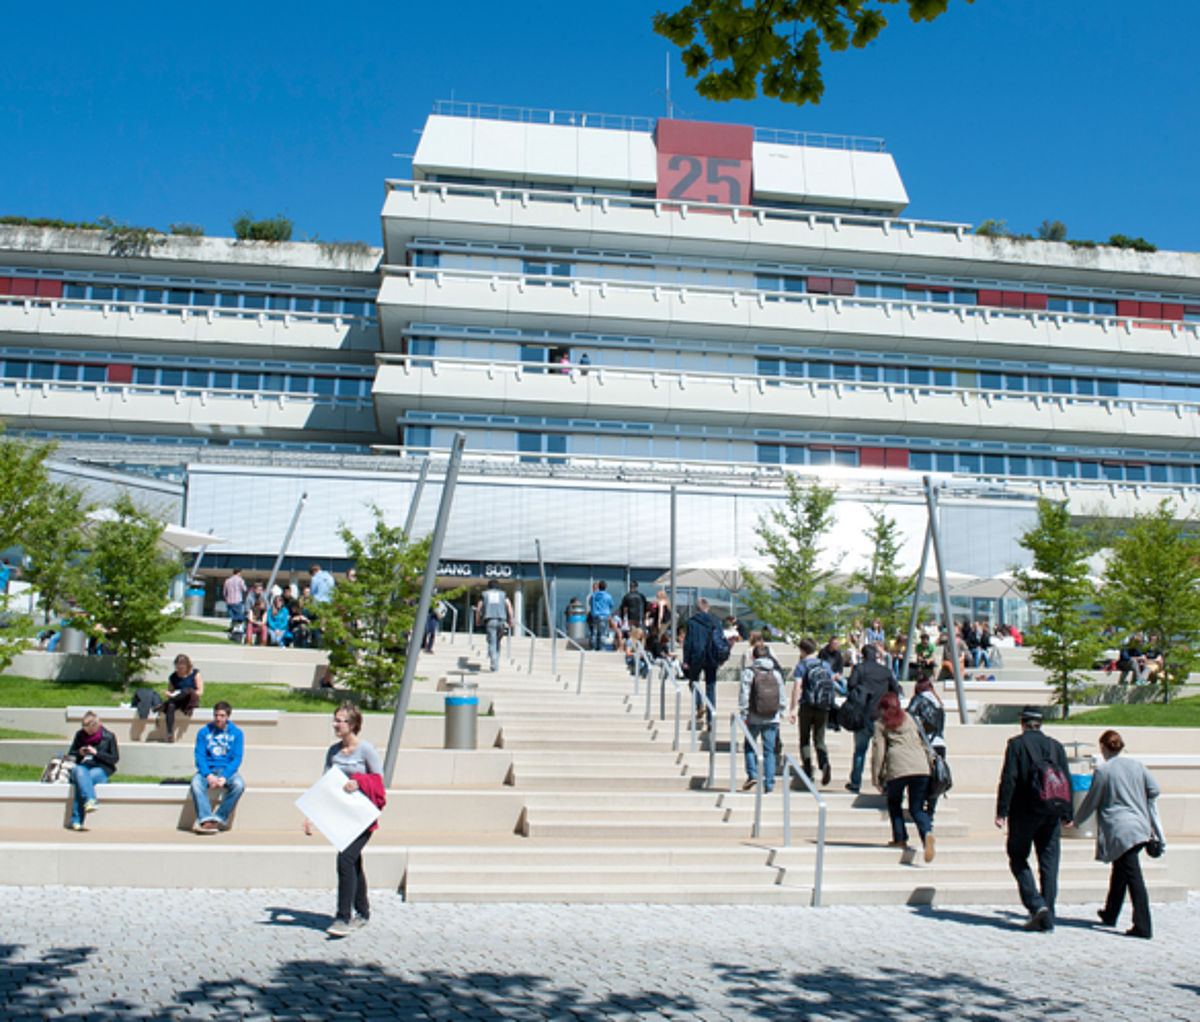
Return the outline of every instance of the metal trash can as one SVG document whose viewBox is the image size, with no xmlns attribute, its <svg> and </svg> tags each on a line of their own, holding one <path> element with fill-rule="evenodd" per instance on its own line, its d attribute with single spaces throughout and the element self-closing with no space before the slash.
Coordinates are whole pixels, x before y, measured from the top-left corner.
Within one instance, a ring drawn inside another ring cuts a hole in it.
<svg viewBox="0 0 1200 1022">
<path fill-rule="evenodd" d="M 1068 763 L 1072 796 L 1072 810 L 1077 813 L 1090 788 L 1092 777 L 1092 762 L 1090 758 L 1079 755 L 1079 742 L 1065 744 L 1075 746 L 1075 754 L 1068 757 Z M 1095 815 L 1082 827 L 1063 828 L 1062 833 L 1065 837 L 1085 839 L 1094 839 L 1096 835 L 1095 828 Z"/>
<path fill-rule="evenodd" d="M 204 588 L 198 588 L 195 587 L 187 589 L 184 604 L 185 612 L 185 616 L 190 617 L 203 617 L 204 609 L 205 592 Z"/>
<path fill-rule="evenodd" d="M 84 631 L 71 627 L 63 627 L 55 651 L 59 653 L 80 655 L 87 653 L 88 645 L 88 637 Z"/>
<path fill-rule="evenodd" d="M 458 682 L 449 682 L 446 689 L 445 704 L 444 749 L 475 749 L 477 745 L 477 713 L 478 707 L 477 684 L 463 680 Z"/>
<path fill-rule="evenodd" d="M 581 645 L 586 645 L 589 638 L 589 632 L 586 609 L 582 603 L 571 607 L 568 616 L 568 627 L 567 632 L 570 639 Z"/>
</svg>

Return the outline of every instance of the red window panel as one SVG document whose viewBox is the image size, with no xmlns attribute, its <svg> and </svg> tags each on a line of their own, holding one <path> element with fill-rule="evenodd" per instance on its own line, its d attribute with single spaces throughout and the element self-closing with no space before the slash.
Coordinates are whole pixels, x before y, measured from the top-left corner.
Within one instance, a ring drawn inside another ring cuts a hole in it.
<svg viewBox="0 0 1200 1022">
<path fill-rule="evenodd" d="M 998 290 L 982 289 L 978 291 L 978 304 L 982 306 L 993 306 L 998 307 L 1002 305 L 1002 292 Z"/>
<path fill-rule="evenodd" d="M 1135 301 L 1127 300 L 1118 300 L 1117 305 L 1117 315 L 1124 317 L 1138 317 L 1140 314 L 1140 303 Z"/>
<path fill-rule="evenodd" d="M 1001 293 L 1001 303 L 1004 308 L 1025 308 L 1025 295 L 1021 292 L 1005 291 Z"/>
<path fill-rule="evenodd" d="M 1185 306 L 1184 311 L 1189 314 L 1200 314 L 1200 306 Z"/>
<path fill-rule="evenodd" d="M 1145 318 L 1158 319 L 1162 318 L 1162 303 L 1158 302 L 1140 302 L 1141 310 L 1141 316 Z"/>
<path fill-rule="evenodd" d="M 832 287 L 832 279 L 824 277 L 809 277 L 807 280 L 807 290 L 812 293 L 819 293 L 826 294 L 830 292 Z"/>
<path fill-rule="evenodd" d="M 925 292 L 931 289 L 927 285 L 921 284 L 908 283 L 904 285 L 907 291 L 916 291 Z"/>
<path fill-rule="evenodd" d="M 886 460 L 887 450 L 882 448 L 866 447 L 860 448 L 860 466 L 868 468 L 882 468 L 886 466 Z"/>
<path fill-rule="evenodd" d="M 133 366 L 128 364 L 109 364 L 107 368 L 107 378 L 108 382 L 119 383 L 131 383 L 133 374 Z"/>
<path fill-rule="evenodd" d="M 886 449 L 885 453 L 886 457 L 885 467 L 895 469 L 908 469 L 909 465 L 909 451 L 906 449 Z"/>
<path fill-rule="evenodd" d="M 925 289 L 932 293 L 951 293 L 952 288 L 945 286 L 940 286 L 930 285 Z"/>
<path fill-rule="evenodd" d="M 1181 321 L 1183 318 L 1184 306 L 1180 304 L 1163 303 L 1162 308 L 1161 318 L 1165 320 Z"/>
<path fill-rule="evenodd" d="M 833 278 L 831 290 L 834 295 L 853 296 L 856 292 L 856 282 L 850 279 Z"/>
<path fill-rule="evenodd" d="M 44 279 L 36 281 L 36 295 L 44 297 L 62 298 L 63 285 L 61 280 L 56 280 Z"/>
<path fill-rule="evenodd" d="M 11 278 L 5 277 L 0 277 L 0 294 L 11 294 Z"/>
<path fill-rule="evenodd" d="M 33 296 L 36 292 L 36 280 L 28 278 L 12 278 L 11 285 L 11 294 L 16 295 L 24 295 Z"/>
<path fill-rule="evenodd" d="M 1048 296 L 1044 294 L 1025 294 L 1025 309 L 1032 309 L 1045 310 L 1047 307 Z"/>
</svg>

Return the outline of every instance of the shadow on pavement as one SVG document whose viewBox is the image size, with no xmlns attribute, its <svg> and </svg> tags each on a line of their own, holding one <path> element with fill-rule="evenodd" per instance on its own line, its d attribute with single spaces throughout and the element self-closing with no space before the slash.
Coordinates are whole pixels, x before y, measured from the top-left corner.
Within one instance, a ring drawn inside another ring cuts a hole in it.
<svg viewBox="0 0 1200 1022">
<path fill-rule="evenodd" d="M 323 931 L 332 922 L 332 918 L 329 914 L 317 913 L 280 906 L 268 906 L 265 910 L 270 917 L 257 924 L 263 926 L 270 926 L 291 927 Z"/>
<path fill-rule="evenodd" d="M 707 976 L 691 975 L 689 994 L 633 989 L 626 992 L 595 992 L 536 973 L 477 970 L 460 974 L 431 968 L 406 974 L 349 957 L 296 959 L 280 964 L 269 980 L 209 979 L 178 991 L 172 1003 L 151 1005 L 90 998 L 76 989 L 69 992 L 72 969 L 91 958 L 93 948 L 55 949 L 37 962 L 16 962 L 16 945 L 0 946 L 0 988 L 7 992 L 6 1017 L 81 1019 L 143 1017 L 182 1019 L 199 1012 L 214 1019 L 269 1017 L 273 1019 L 390 1017 L 404 1019 L 505 1018 L 568 1018 L 585 1021 L 646 1016 L 704 1018 L 718 1012 L 722 1017 L 831 1020 L 925 1019 L 1006 1022 L 1015 1016 L 1025 1018 L 1079 1019 L 1084 1006 L 1057 991 L 1051 996 L 1036 996 L 1022 983 L 1005 988 L 957 971 L 928 974 L 897 968 L 852 971 L 835 966 L 806 973 L 713 963 Z M 613 986 L 630 981 L 616 976 Z"/>
</svg>

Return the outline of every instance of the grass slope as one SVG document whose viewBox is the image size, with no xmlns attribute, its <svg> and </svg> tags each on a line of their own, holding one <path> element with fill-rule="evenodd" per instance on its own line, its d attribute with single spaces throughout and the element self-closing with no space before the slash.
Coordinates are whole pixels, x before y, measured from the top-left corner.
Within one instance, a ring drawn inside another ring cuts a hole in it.
<svg viewBox="0 0 1200 1022">
<path fill-rule="evenodd" d="M 1114 705 L 1087 710 L 1073 706 L 1069 720 L 1074 723 L 1090 725 L 1122 726 L 1185 727 L 1200 727 L 1200 695 L 1173 699 L 1171 703 L 1153 703 Z"/>
</svg>

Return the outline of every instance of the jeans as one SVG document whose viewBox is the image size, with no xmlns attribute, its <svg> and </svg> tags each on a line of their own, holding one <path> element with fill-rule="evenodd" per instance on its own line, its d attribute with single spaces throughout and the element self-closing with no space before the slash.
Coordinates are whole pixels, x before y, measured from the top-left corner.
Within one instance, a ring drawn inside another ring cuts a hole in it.
<svg viewBox="0 0 1200 1022">
<path fill-rule="evenodd" d="M 861 787 L 862 776 L 865 764 L 866 755 L 873 735 L 874 725 L 870 724 L 856 732 L 854 738 L 854 748 L 850 781 L 850 785 L 856 789 Z"/>
<path fill-rule="evenodd" d="M 1044 907 L 1048 909 L 1053 920 L 1056 895 L 1060 848 L 1060 819 L 1056 816 L 1030 814 L 1022 817 L 1009 817 L 1006 847 L 1009 860 L 1010 870 L 1017 882 L 1022 903 L 1031 916 Z M 1031 847 L 1036 849 L 1040 876 L 1036 882 L 1028 863 Z"/>
<path fill-rule="evenodd" d="M 909 813 L 917 827 L 921 841 L 932 829 L 932 821 L 925 807 L 929 778 L 929 774 L 922 774 L 890 779 L 886 785 L 887 806 L 891 824 L 893 841 L 907 843 L 907 829 L 904 818 L 902 804 L 907 791 Z"/>
<path fill-rule="evenodd" d="M 487 645 L 491 671 L 498 671 L 500 657 L 500 644 L 501 632 L 504 622 L 500 619 L 487 619 L 486 626 Z"/>
<path fill-rule="evenodd" d="M 981 666 L 985 667 L 989 667 L 989 654 L 987 648 L 977 647 L 971 650 L 973 658 L 973 666 L 977 668 Z"/>
<path fill-rule="evenodd" d="M 589 620 L 590 643 L 593 651 L 599 651 L 603 649 L 603 641 L 604 635 L 607 630 L 608 622 L 606 618 L 595 616 L 590 616 Z"/>
<path fill-rule="evenodd" d="M 1132 929 L 1138 934 L 1149 938 L 1152 934 L 1152 928 L 1149 897 L 1142 874 L 1138 855 L 1144 845 L 1138 844 L 1113 861 L 1108 892 L 1103 914 L 1114 926 L 1121 911 L 1126 893 L 1128 889 L 1133 910 Z"/>
<path fill-rule="evenodd" d="M 761 739 L 763 749 L 764 771 L 764 789 L 768 792 L 772 791 L 774 784 L 776 760 L 775 749 L 779 732 L 779 722 L 767 723 L 754 723 L 746 721 L 747 730 L 757 739 Z M 752 780 L 757 780 L 757 756 L 753 743 L 745 742 L 745 761 L 747 776 Z"/>
<path fill-rule="evenodd" d="M 699 667 L 690 667 L 686 674 L 687 679 L 692 683 L 697 716 L 707 716 L 709 731 L 713 726 L 712 712 L 707 712 L 703 701 L 700 696 L 699 680 L 702 673 L 704 677 L 704 692 L 715 711 L 716 678 L 717 670 L 717 664 L 705 664 Z"/>
<path fill-rule="evenodd" d="M 197 823 L 215 821 L 223 828 L 227 827 L 233 810 L 244 791 L 245 785 L 240 775 L 236 772 L 226 780 L 226 785 L 222 788 L 209 789 L 205 776 L 198 773 L 194 775 L 191 784 L 191 791 L 196 813 Z M 223 797 L 215 812 L 212 810 L 210 793 L 223 792 Z"/>
<path fill-rule="evenodd" d="M 815 745 L 818 765 L 822 769 L 828 762 L 828 755 L 825 738 L 825 732 L 829 711 L 801 703 L 799 710 L 800 753 L 803 765 L 811 774 L 812 758 L 812 749 Z"/>
<path fill-rule="evenodd" d="M 342 851 L 337 856 L 338 893 L 337 898 L 337 917 L 344 921 L 349 921 L 354 910 L 366 920 L 370 913 L 367 884 L 362 861 L 362 853 L 373 831 L 366 829 Z"/>
<path fill-rule="evenodd" d="M 70 820 L 72 824 L 83 822 L 84 814 L 84 803 L 95 799 L 95 786 L 108 782 L 108 774 L 103 768 L 96 766 L 86 766 L 81 764 L 74 767 L 71 773 L 71 779 L 75 789 L 73 804 Z"/>
</svg>

